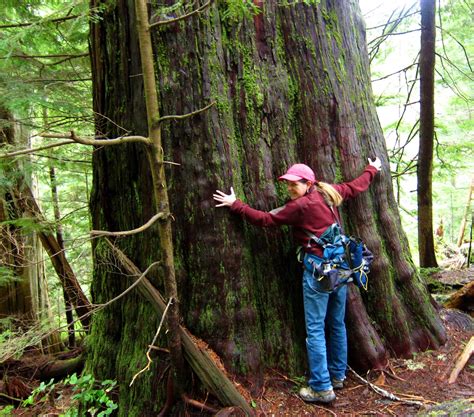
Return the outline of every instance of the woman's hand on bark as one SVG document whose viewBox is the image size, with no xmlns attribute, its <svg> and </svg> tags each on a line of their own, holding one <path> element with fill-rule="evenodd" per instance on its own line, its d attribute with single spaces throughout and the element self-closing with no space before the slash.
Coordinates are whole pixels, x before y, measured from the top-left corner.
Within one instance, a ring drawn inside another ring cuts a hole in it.
<svg viewBox="0 0 474 417">
<path fill-rule="evenodd" d="M 221 207 L 226 206 L 231 207 L 236 200 L 236 197 L 232 186 L 230 189 L 230 194 L 226 194 L 220 190 L 216 190 L 216 192 L 213 196 L 214 200 L 221 204 L 217 204 L 216 207 Z"/>
<path fill-rule="evenodd" d="M 379 171 L 381 171 L 381 167 L 382 165 L 381 160 L 377 157 L 373 160 L 372 160 L 369 158 L 368 157 L 369 165 L 370 165 L 374 167 Z"/>
</svg>

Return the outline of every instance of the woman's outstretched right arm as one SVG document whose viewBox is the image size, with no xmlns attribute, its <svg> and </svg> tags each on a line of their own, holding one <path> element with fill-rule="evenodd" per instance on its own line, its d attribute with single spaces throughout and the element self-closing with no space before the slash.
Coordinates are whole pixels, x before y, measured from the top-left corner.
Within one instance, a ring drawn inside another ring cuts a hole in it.
<svg viewBox="0 0 474 417">
<path fill-rule="evenodd" d="M 301 210 L 298 204 L 291 202 L 282 207 L 275 209 L 270 212 L 267 212 L 251 208 L 251 207 L 240 200 L 236 198 L 233 188 L 231 186 L 231 194 L 226 194 L 218 189 L 213 195 L 214 200 L 218 203 L 215 207 L 229 207 L 232 212 L 240 215 L 243 219 L 256 226 L 263 227 L 267 227 L 283 225 L 293 225 L 298 223 Z"/>
</svg>

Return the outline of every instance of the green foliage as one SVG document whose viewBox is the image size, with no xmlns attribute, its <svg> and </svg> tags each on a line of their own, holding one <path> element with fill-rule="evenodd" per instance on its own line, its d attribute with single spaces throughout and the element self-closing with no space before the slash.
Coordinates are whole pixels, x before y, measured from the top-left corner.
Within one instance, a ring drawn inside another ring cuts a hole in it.
<svg viewBox="0 0 474 417">
<path fill-rule="evenodd" d="M 37 125 L 37 119 L 42 117 L 41 113 L 31 114 L 31 110 L 38 106 L 44 106 L 61 112 L 63 117 L 69 117 L 73 114 L 87 115 L 90 99 L 86 98 L 90 90 L 90 72 L 88 56 L 79 56 L 88 52 L 88 1 L 56 2 L 52 1 L 40 4 L 31 4 L 31 2 L 19 1 L 13 5 L 3 2 L 0 11 L 0 24 L 14 27 L 3 28 L 0 44 L 0 89 L 2 104 L 18 113 L 29 114 L 28 124 Z M 65 20 L 58 23 L 53 20 L 66 17 L 70 15 L 77 15 L 75 19 Z M 29 26 L 13 26 L 14 24 L 27 24 Z"/>
<path fill-rule="evenodd" d="M 22 402 L 22 406 L 24 407 L 35 404 L 34 403 L 47 401 L 53 393 L 56 386 L 52 378 L 47 384 L 43 380 L 38 387 L 34 389 L 28 398 Z"/>
<path fill-rule="evenodd" d="M 10 225 L 22 230 L 26 234 L 33 232 L 38 232 L 45 231 L 51 228 L 51 226 L 47 224 L 42 224 L 37 221 L 37 219 L 28 217 L 23 217 L 25 218 L 21 218 L 0 222 L 0 227 Z"/>
<path fill-rule="evenodd" d="M 422 278 L 427 279 L 431 277 L 431 275 L 436 274 L 434 273 L 440 272 L 441 269 L 439 268 L 419 268 L 419 273 Z"/>
<path fill-rule="evenodd" d="M 262 11 L 260 7 L 255 4 L 253 0 L 226 0 L 222 2 L 223 4 L 223 9 L 222 16 L 224 20 L 233 23 L 237 23 L 246 18 L 250 18 L 261 13 Z M 278 0 L 277 3 L 279 7 L 289 7 L 301 4 L 308 6 L 315 6 L 319 4 L 321 0 Z"/>
<path fill-rule="evenodd" d="M 86 415 L 101 417 L 110 415 L 118 406 L 110 399 L 109 395 L 116 385 L 116 381 L 110 380 L 106 380 L 101 382 L 95 381 L 94 377 L 88 373 L 78 377 L 75 373 L 60 383 L 55 383 L 53 378 L 47 383 L 42 382 L 38 387 L 34 389 L 29 397 L 23 401 L 22 406 L 27 407 L 42 402 L 48 401 L 54 404 L 56 394 L 60 391 L 63 392 L 72 387 L 74 405 L 60 416 L 67 417 L 80 417 Z"/>
<path fill-rule="evenodd" d="M 14 406 L 10 405 L 3 407 L 0 410 L 0 417 L 9 417 L 13 415 Z"/>
<path fill-rule="evenodd" d="M 73 399 L 77 401 L 79 407 L 68 410 L 64 416 L 67 417 L 79 417 L 87 413 L 93 416 L 97 415 L 98 417 L 109 416 L 118 406 L 109 397 L 109 393 L 113 390 L 116 385 L 116 381 L 110 380 L 105 380 L 99 383 L 95 381 L 94 377 L 90 374 L 86 374 L 79 377 L 74 373 L 72 376 L 64 380 L 64 384 L 72 386 L 75 393 Z"/>
<path fill-rule="evenodd" d="M 222 15 L 223 19 L 227 21 L 235 23 L 244 20 L 242 19 L 253 17 L 261 12 L 260 8 L 251 0 L 224 0 L 224 9 Z"/>
<path fill-rule="evenodd" d="M 39 346 L 52 331 L 53 324 L 50 320 L 37 323 L 34 325 L 29 325 L 26 329 L 23 322 L 19 322 L 12 317 L 8 317 L 6 318 L 0 319 L 0 363 L 2 363 L 9 359 L 21 357 L 25 349 L 32 346 Z"/>
<path fill-rule="evenodd" d="M 0 265 L 0 287 L 3 287 L 14 282 L 18 282 L 21 278 L 17 276 L 13 269 L 2 265 Z M 0 333 L 0 337 L 1 339 L 1 335 Z M 1 340 L 0 343 L 1 345 Z"/>
</svg>

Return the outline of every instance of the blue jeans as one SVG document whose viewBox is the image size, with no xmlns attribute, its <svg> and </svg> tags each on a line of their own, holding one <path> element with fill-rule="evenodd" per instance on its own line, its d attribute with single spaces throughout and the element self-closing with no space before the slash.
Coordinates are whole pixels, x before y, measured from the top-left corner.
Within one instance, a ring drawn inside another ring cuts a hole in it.
<svg viewBox="0 0 474 417">
<path fill-rule="evenodd" d="M 332 292 L 321 291 L 321 285 L 306 268 L 303 275 L 303 294 L 307 337 L 306 341 L 307 345 L 308 360 L 310 371 L 309 386 L 316 391 L 328 390 L 332 388 L 331 379 L 344 380 L 347 366 L 347 344 L 346 329 L 344 320 L 347 291 L 347 285 L 341 285 Z M 327 333 L 328 341 L 326 344 L 325 329 Z"/>
</svg>

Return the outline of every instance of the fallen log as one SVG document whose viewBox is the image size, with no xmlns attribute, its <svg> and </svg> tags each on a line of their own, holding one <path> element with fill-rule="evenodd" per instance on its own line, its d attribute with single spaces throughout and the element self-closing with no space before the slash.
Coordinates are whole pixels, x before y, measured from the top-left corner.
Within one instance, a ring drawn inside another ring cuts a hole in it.
<svg viewBox="0 0 474 417">
<path fill-rule="evenodd" d="M 181 325 L 179 329 L 185 358 L 201 381 L 208 390 L 213 393 L 224 406 L 235 406 L 239 407 L 249 416 L 253 416 L 254 412 L 248 403 L 225 374 L 216 364 L 205 350 L 196 345 L 190 332 Z M 166 302 L 160 293 L 153 285 L 150 281 L 143 277 L 138 286 L 139 291 L 149 300 L 160 315 L 162 315 L 166 307 Z M 107 239 L 105 239 L 117 259 L 122 265 L 128 274 L 139 278 L 143 274 L 134 263 L 119 249 L 115 246 Z"/>
<path fill-rule="evenodd" d="M 444 305 L 447 308 L 455 308 L 463 311 L 474 317 L 474 281 L 471 281 L 453 294 L 446 302 Z"/>
<path fill-rule="evenodd" d="M 13 359 L 8 360 L 0 365 L 0 378 L 2 382 L 0 385 L 0 394 L 20 399 L 28 397 L 33 389 L 35 380 L 47 381 L 53 378 L 58 381 L 74 373 L 81 373 L 85 362 L 85 355 L 81 354 L 79 356 L 66 359 L 58 359 L 48 355 L 27 355 L 17 360 Z"/>
<path fill-rule="evenodd" d="M 474 351 L 474 336 L 472 336 L 462 353 L 459 357 L 454 368 L 451 373 L 448 382 L 449 384 L 453 384 L 456 381 L 459 374 L 464 367 L 467 362 Z"/>
</svg>

